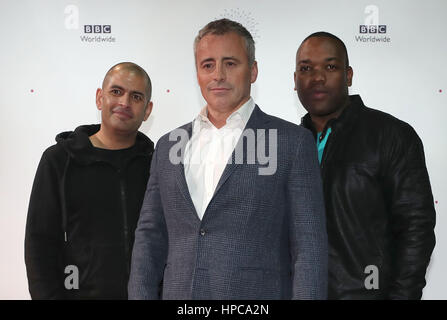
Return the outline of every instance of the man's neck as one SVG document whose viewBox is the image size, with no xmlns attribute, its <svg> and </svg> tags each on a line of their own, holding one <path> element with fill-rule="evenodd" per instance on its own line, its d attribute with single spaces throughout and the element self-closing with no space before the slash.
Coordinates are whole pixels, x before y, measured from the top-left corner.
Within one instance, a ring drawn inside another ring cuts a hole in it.
<svg viewBox="0 0 447 320">
<path fill-rule="evenodd" d="M 331 119 L 338 118 L 349 104 L 349 96 L 346 101 L 341 108 L 334 112 L 330 114 L 322 116 L 314 115 L 310 115 L 312 122 L 315 128 L 316 132 L 321 132 L 325 129 L 327 124 Z"/>
<path fill-rule="evenodd" d="M 102 124 L 100 130 L 95 134 L 89 137 L 90 140 L 93 146 L 97 148 L 112 150 L 117 150 L 124 149 L 132 147 L 135 143 L 137 132 L 130 134 L 122 134 L 107 130 Z"/>
<path fill-rule="evenodd" d="M 218 129 L 222 128 L 226 123 L 226 121 L 230 115 L 239 109 L 248 101 L 249 101 L 250 97 L 249 97 L 245 99 L 236 107 L 237 108 L 222 111 L 215 108 L 211 108 L 208 104 L 207 109 L 207 116 L 210 122 Z"/>
<path fill-rule="evenodd" d="M 324 116 L 320 116 L 310 115 L 312 122 L 317 133 L 320 132 L 321 132 L 325 129 L 326 125 L 328 122 L 330 120 L 337 117 L 335 114 L 331 114 L 331 115 Z"/>
</svg>

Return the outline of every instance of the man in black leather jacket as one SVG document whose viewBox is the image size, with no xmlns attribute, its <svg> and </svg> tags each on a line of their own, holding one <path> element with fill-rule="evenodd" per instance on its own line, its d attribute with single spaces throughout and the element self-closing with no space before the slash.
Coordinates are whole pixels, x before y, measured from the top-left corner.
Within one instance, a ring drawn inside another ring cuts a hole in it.
<svg viewBox="0 0 447 320">
<path fill-rule="evenodd" d="M 302 125 L 311 130 L 316 138 L 324 187 L 329 245 L 329 282 L 328 299 L 420 299 L 426 282 L 425 275 L 435 243 L 435 213 L 431 188 L 425 162 L 422 142 L 412 127 L 406 123 L 388 114 L 366 107 L 358 95 L 348 96 L 348 88 L 352 82 L 353 73 L 344 43 L 334 35 L 324 32 L 318 32 L 307 37 L 298 49 L 296 61 L 295 85 L 300 101 L 309 113 L 302 118 Z"/>
</svg>

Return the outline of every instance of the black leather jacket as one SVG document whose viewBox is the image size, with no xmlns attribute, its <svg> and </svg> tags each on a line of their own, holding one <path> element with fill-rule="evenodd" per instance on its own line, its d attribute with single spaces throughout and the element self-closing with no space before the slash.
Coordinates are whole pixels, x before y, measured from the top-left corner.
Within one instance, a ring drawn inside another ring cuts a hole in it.
<svg viewBox="0 0 447 320">
<path fill-rule="evenodd" d="M 435 243 L 434 227 L 435 223 L 435 212 L 430 184 L 425 162 L 422 142 L 412 127 L 388 114 L 365 107 L 360 96 L 350 96 L 350 104 L 338 119 L 331 120 L 328 124 L 332 129 L 324 150 L 321 166 L 326 207 L 329 245 L 329 282 L 328 295 L 329 299 L 420 299 L 425 285 L 425 275 Z M 302 125 L 316 133 L 308 113 L 302 120 Z"/>
</svg>

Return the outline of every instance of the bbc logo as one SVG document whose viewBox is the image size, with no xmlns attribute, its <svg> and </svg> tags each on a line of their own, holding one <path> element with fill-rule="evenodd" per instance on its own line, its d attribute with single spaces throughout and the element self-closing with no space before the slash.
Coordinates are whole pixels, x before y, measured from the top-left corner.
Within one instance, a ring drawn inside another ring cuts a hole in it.
<svg viewBox="0 0 447 320">
<path fill-rule="evenodd" d="M 111 25 L 84 25 L 84 33 L 111 33 Z"/>
<path fill-rule="evenodd" d="M 360 32 L 361 34 L 374 33 L 385 34 L 387 31 L 387 26 L 385 25 L 360 25 Z"/>
</svg>

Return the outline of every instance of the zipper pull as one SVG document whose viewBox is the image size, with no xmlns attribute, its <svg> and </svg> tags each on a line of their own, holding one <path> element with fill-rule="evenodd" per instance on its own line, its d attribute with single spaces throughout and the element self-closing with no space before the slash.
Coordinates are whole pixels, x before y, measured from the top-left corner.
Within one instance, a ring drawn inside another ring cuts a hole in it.
<svg viewBox="0 0 447 320">
<path fill-rule="evenodd" d="M 66 243 L 67 241 L 67 232 L 64 232 L 64 237 Z"/>
</svg>

